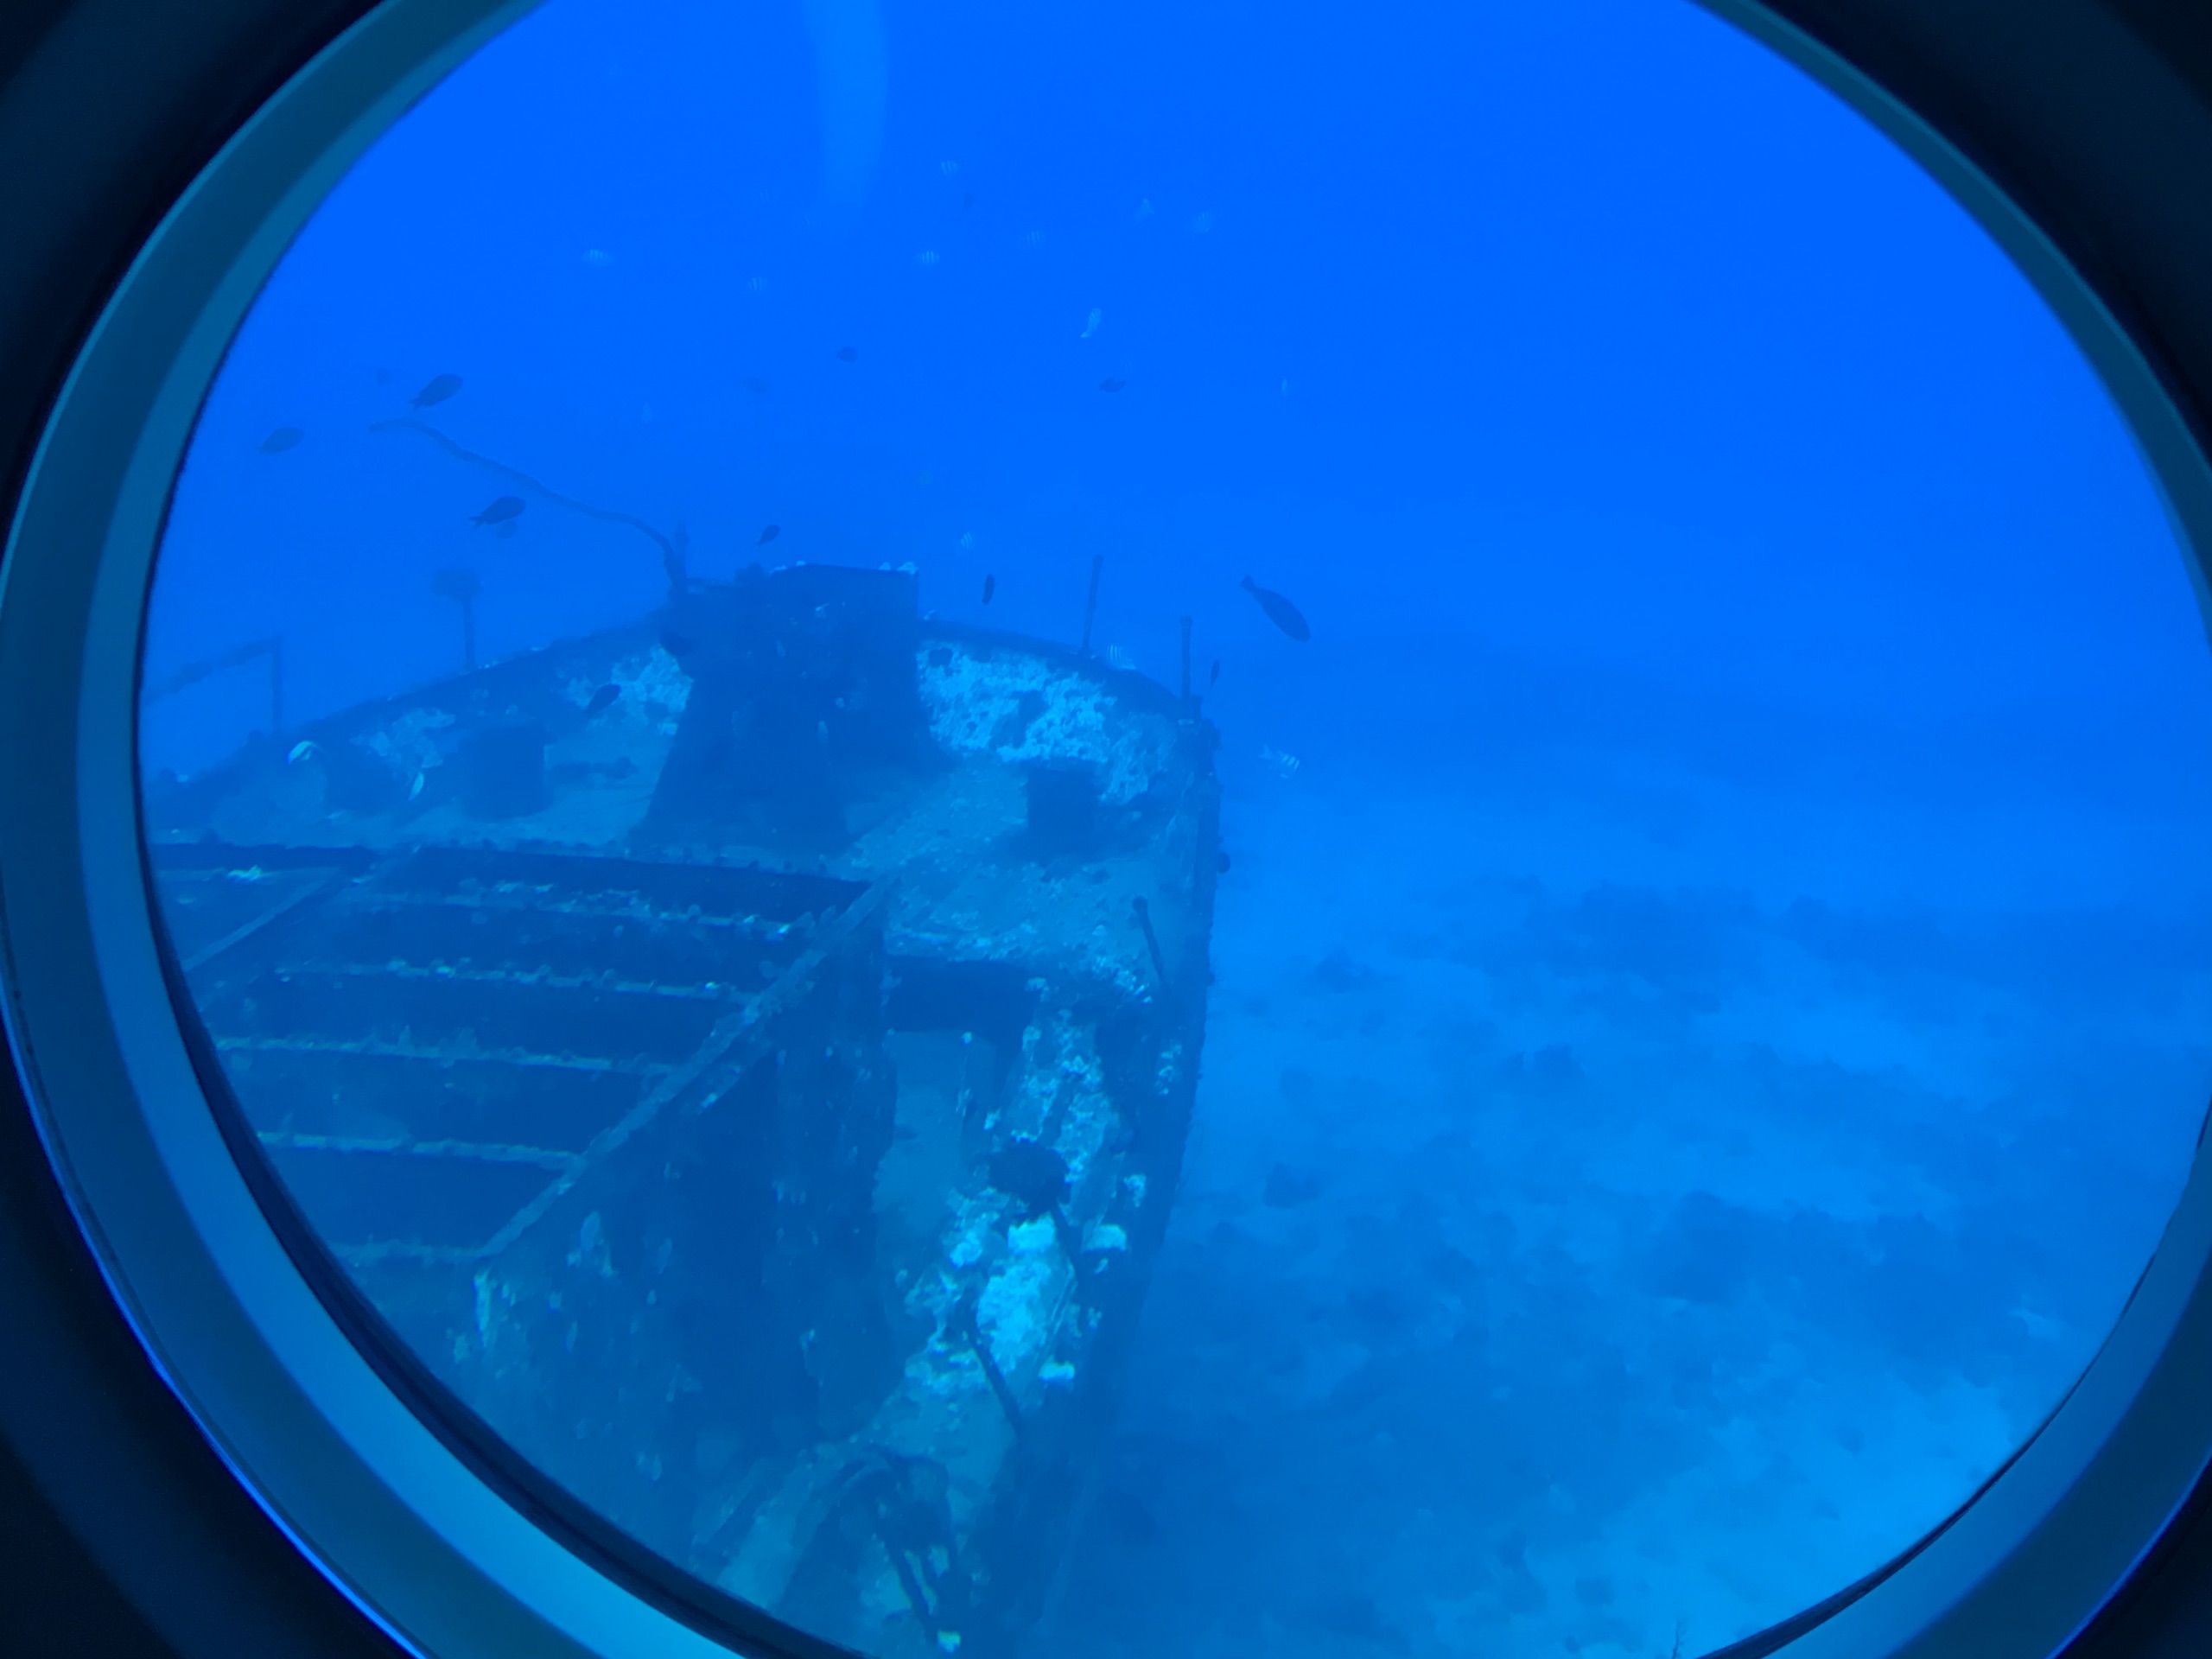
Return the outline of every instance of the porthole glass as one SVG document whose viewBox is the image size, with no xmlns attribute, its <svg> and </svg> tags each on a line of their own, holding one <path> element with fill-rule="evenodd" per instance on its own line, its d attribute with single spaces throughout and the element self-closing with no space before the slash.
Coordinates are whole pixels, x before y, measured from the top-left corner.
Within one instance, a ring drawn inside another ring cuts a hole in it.
<svg viewBox="0 0 2212 1659">
<path fill-rule="evenodd" d="M 425 98 L 343 180 L 274 273 L 209 396 L 174 495 L 145 626 L 139 744 L 148 867 L 214 1108 L 314 1258 L 427 1379 L 426 1407 L 487 1427 L 561 1494 L 702 1581 L 864 1654 L 1694 1654 L 1796 1614 L 1910 1548 L 2031 1437 L 2111 1328 L 2181 1186 L 2212 1077 L 2201 825 L 2212 760 L 2212 676 L 2185 558 L 2124 425 L 2062 327 L 1971 219 L 1855 114 L 1723 23 L 1673 0 L 1462 8 L 765 6 L 552 0 Z"/>
</svg>

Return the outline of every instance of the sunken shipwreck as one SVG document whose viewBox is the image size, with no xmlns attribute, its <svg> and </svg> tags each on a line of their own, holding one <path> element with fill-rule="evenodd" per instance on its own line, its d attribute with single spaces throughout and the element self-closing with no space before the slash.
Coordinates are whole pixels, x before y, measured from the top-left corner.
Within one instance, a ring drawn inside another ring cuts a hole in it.
<svg viewBox="0 0 2212 1659">
<path fill-rule="evenodd" d="M 188 780 L 149 787 L 145 818 L 174 967 L 204 1020 L 203 1065 L 243 1149 L 324 1272 L 390 1333 L 427 1385 L 606 1522 L 734 1596 L 870 1655 L 1005 1654 L 1038 1612 L 1112 1411 L 1116 1377 L 1175 1196 L 1200 1063 L 1218 844 L 1213 731 L 1193 697 L 1059 644 L 924 620 L 911 573 L 804 565 L 677 585 L 647 620 L 513 658 L 283 734 Z"/>
</svg>

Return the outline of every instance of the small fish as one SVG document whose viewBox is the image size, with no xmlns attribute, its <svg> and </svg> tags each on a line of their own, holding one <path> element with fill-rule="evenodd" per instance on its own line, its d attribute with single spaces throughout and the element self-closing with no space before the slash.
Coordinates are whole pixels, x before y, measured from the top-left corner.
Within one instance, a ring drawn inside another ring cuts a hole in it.
<svg viewBox="0 0 2212 1659">
<path fill-rule="evenodd" d="M 594 716 L 603 712 L 617 701 L 621 694 L 620 685 L 608 683 L 601 686 L 594 692 L 585 709 L 587 716 Z"/>
<path fill-rule="evenodd" d="M 1037 1214 L 1050 1211 L 1065 1201 L 1071 1173 L 1064 1156 L 1041 1141 L 1013 1135 L 1007 1144 L 991 1155 L 986 1166 L 988 1183 Z"/>
<path fill-rule="evenodd" d="M 940 169 L 943 175 L 948 178 L 955 176 L 959 173 L 959 165 L 957 161 L 949 159 L 940 162 Z"/>
<path fill-rule="evenodd" d="M 780 525 L 772 523 L 764 526 L 758 537 L 755 545 L 764 545 L 775 540 L 780 533 Z"/>
<path fill-rule="evenodd" d="M 1125 379 L 1109 377 L 1099 382 L 1099 390 L 1103 392 L 1111 393 L 1117 393 L 1124 390 L 1128 383 Z"/>
<path fill-rule="evenodd" d="M 410 402 L 415 409 L 425 409 L 450 399 L 462 388 L 462 378 L 454 373 L 443 373 L 435 377 L 423 385 Z"/>
<path fill-rule="evenodd" d="M 1311 640 L 1310 627 L 1296 607 L 1282 594 L 1258 586 L 1249 575 L 1246 575 L 1239 585 L 1251 594 L 1271 621 L 1293 640 L 1303 643 Z"/>
<path fill-rule="evenodd" d="M 520 498 L 504 496 L 495 499 L 473 518 L 472 523 L 479 528 L 505 524 L 516 518 L 525 510 L 525 504 Z"/>
<path fill-rule="evenodd" d="M 239 868 L 234 868 L 226 872 L 226 879 L 235 883 L 248 885 L 256 884 L 265 879 L 267 873 L 257 864 Z"/>
<path fill-rule="evenodd" d="M 1106 658 L 1109 666 L 1118 671 L 1133 671 L 1136 666 L 1133 655 L 1118 645 L 1109 645 L 1107 649 Z"/>
<path fill-rule="evenodd" d="M 296 447 L 303 439 L 305 435 L 302 429 L 294 426 L 287 426 L 276 429 L 259 445 L 259 454 L 271 455 L 286 452 Z"/>
<path fill-rule="evenodd" d="M 680 660 L 696 649 L 696 643 L 687 637 L 671 631 L 664 630 L 659 636 L 659 645 L 671 655 Z"/>
<path fill-rule="evenodd" d="M 963 532 L 960 539 L 959 544 L 963 550 L 971 549 L 975 546 L 975 538 L 972 531 Z"/>
<path fill-rule="evenodd" d="M 995 588 L 995 575 L 988 574 L 984 578 L 982 593 L 982 603 L 985 606 L 988 606 L 994 595 Z"/>
<path fill-rule="evenodd" d="M 1220 676 L 1222 664 L 1219 659 L 1214 659 L 1211 664 L 1208 679 L 1208 688 L 1210 691 L 1217 683 Z"/>
<path fill-rule="evenodd" d="M 934 250 L 923 250 L 917 257 L 917 263 L 924 268 L 933 268 L 940 263 L 940 255 Z"/>
<path fill-rule="evenodd" d="M 1213 214 L 1210 212 L 1200 212 L 1192 218 L 1190 227 L 1192 233 L 1200 235 L 1210 233 L 1213 226 Z"/>
<path fill-rule="evenodd" d="M 1099 330 L 1103 323 L 1103 309 L 1094 307 L 1089 313 L 1086 323 L 1079 338 L 1088 339 L 1093 337 Z"/>
<path fill-rule="evenodd" d="M 427 773 L 419 771 L 415 773 L 408 792 L 407 798 L 410 803 L 421 796 L 426 785 L 427 780 Z"/>
<path fill-rule="evenodd" d="M 287 755 L 287 766 L 293 765 L 318 753 L 320 746 L 311 740 L 302 740 L 291 747 Z"/>
<path fill-rule="evenodd" d="M 770 389 L 768 384 L 755 377 L 747 376 L 741 378 L 739 384 L 742 389 L 749 394 L 757 396 L 766 395 Z"/>
<path fill-rule="evenodd" d="M 602 269 L 612 265 L 613 259 L 612 254 L 602 249 L 593 248 L 586 251 L 582 256 L 583 263 L 591 267 Z"/>
<path fill-rule="evenodd" d="M 841 346 L 836 350 L 836 357 L 841 362 L 849 365 L 857 361 L 859 355 L 856 347 L 849 345 Z"/>
<path fill-rule="evenodd" d="M 1280 776 L 1287 779 L 1300 770 L 1302 763 L 1295 755 L 1263 745 L 1260 752 L 1260 759 L 1277 772 Z"/>
</svg>

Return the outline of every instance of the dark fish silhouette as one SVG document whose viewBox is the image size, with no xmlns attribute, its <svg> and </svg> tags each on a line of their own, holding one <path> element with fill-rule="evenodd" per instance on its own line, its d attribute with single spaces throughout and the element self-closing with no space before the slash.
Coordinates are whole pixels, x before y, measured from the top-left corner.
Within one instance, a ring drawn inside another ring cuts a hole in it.
<svg viewBox="0 0 2212 1659">
<path fill-rule="evenodd" d="M 1036 1141 L 1017 1136 L 992 1155 L 987 1166 L 991 1185 L 1020 1202 L 1033 1212 L 1044 1212 L 1065 1201 L 1071 1172 L 1065 1158 L 1056 1150 Z"/>
<path fill-rule="evenodd" d="M 288 426 L 276 429 L 269 435 L 259 446 L 259 453 L 269 455 L 283 453 L 296 447 L 302 440 L 305 435 L 302 429 Z"/>
<path fill-rule="evenodd" d="M 462 388 L 462 378 L 456 374 L 444 373 L 437 376 L 424 385 L 410 401 L 413 408 L 424 409 L 448 400 Z"/>
<path fill-rule="evenodd" d="M 681 659 L 696 649 L 696 643 L 687 637 L 671 631 L 664 630 L 659 636 L 659 643 L 671 655 Z"/>
<path fill-rule="evenodd" d="M 995 575 L 987 574 L 982 586 L 982 605 L 987 606 L 990 603 L 995 588 Z"/>
<path fill-rule="evenodd" d="M 1128 383 L 1125 379 L 1109 377 L 1099 382 L 1099 391 L 1109 393 L 1117 393 L 1125 389 Z"/>
<path fill-rule="evenodd" d="M 495 499 L 472 519 L 473 524 L 478 527 L 501 524 L 516 518 L 525 510 L 525 504 L 520 498 L 504 496 Z"/>
<path fill-rule="evenodd" d="M 1293 1169 L 1287 1165 L 1279 1161 L 1270 1168 L 1263 1185 L 1262 1202 L 1271 1207 L 1289 1208 L 1308 1202 L 1320 1195 L 1322 1185 L 1320 1180 L 1312 1174 Z"/>
<path fill-rule="evenodd" d="M 748 376 L 741 379 L 740 384 L 743 390 L 753 395 L 766 395 L 770 390 L 767 383 L 754 377 Z"/>
<path fill-rule="evenodd" d="M 1260 587 L 1248 575 L 1242 580 L 1242 588 L 1251 594 L 1266 614 L 1284 633 L 1295 641 L 1306 642 L 1311 639 L 1310 627 L 1296 607 L 1281 594 Z"/>
<path fill-rule="evenodd" d="M 772 523 L 765 526 L 759 536 L 755 545 L 764 545 L 776 539 L 780 532 L 780 525 Z"/>
<path fill-rule="evenodd" d="M 1219 659 L 1214 659 L 1211 664 L 1208 679 L 1208 687 L 1211 690 L 1217 683 L 1221 670 L 1221 663 Z"/>
<path fill-rule="evenodd" d="M 595 716 L 612 706 L 620 697 L 620 688 L 613 683 L 601 686 L 595 690 L 586 707 L 587 716 Z"/>
<path fill-rule="evenodd" d="M 836 353 L 837 359 L 842 363 L 850 364 L 856 362 L 859 355 L 856 348 L 849 345 L 839 347 Z"/>
</svg>

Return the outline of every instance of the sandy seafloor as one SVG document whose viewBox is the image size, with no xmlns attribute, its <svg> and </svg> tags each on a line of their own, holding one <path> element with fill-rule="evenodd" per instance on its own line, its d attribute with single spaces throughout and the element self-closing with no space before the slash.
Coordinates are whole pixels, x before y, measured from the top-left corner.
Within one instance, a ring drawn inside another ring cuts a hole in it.
<svg viewBox="0 0 2212 1659">
<path fill-rule="evenodd" d="M 2043 741 L 2018 718 L 1917 734 L 1753 714 L 1724 730 L 1688 706 L 1479 729 L 1484 712 L 1365 742 L 1308 718 L 1298 767 L 1260 758 L 1255 736 L 1301 726 L 1294 707 L 1224 714 L 1225 844 L 1207 1052 L 1185 1180 L 1117 1426 L 1032 1652 L 1063 1656 L 1699 1654 L 1809 1605 L 1889 1558 L 1963 1500 L 2050 1408 L 2110 1327 L 2177 1193 L 2212 1077 L 2210 910 L 2183 882 L 2183 804 L 2088 723 Z"/>
</svg>

